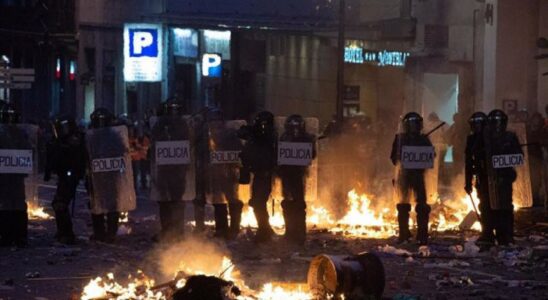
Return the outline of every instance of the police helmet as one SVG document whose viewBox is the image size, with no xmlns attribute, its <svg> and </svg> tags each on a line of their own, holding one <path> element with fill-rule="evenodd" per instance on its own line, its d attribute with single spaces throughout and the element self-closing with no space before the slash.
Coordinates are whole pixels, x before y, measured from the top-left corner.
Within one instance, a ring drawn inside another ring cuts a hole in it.
<svg viewBox="0 0 548 300">
<path fill-rule="evenodd" d="M 173 98 L 171 98 L 163 104 L 163 115 L 170 116 L 182 116 L 184 113 L 184 105 L 180 102 Z"/>
<path fill-rule="evenodd" d="M 481 130 L 487 123 L 487 116 L 485 113 L 481 112 L 476 112 L 471 115 L 471 116 L 468 121 L 471 129 L 472 131 L 477 132 Z"/>
<path fill-rule="evenodd" d="M 285 131 L 294 135 L 298 135 L 303 134 L 306 130 L 306 126 L 304 118 L 301 115 L 295 114 L 290 116 L 286 119 L 284 126 Z"/>
<path fill-rule="evenodd" d="M 415 112 L 410 112 L 405 115 L 402 120 L 403 128 L 404 128 L 404 132 L 409 133 L 420 133 L 423 127 L 423 119 L 420 114 L 419 114 Z"/>
<path fill-rule="evenodd" d="M 91 123 L 91 127 L 94 128 L 100 128 L 112 126 L 114 122 L 114 116 L 108 109 L 104 108 L 98 108 L 90 115 Z"/>
<path fill-rule="evenodd" d="M 496 110 L 491 111 L 488 116 L 488 120 L 490 127 L 496 131 L 497 132 L 501 132 L 506 130 L 508 122 L 508 117 L 505 112 L 499 109 L 494 109 Z"/>
<path fill-rule="evenodd" d="M 20 118 L 20 114 L 16 111 L 12 105 L 4 101 L 0 101 L 0 123 L 5 124 L 14 124 L 18 123 Z"/>
<path fill-rule="evenodd" d="M 70 116 L 66 115 L 62 115 L 55 118 L 53 122 L 53 133 L 55 137 L 55 138 L 60 139 L 67 137 L 78 132 L 78 127 L 76 122 L 74 118 Z"/>
<path fill-rule="evenodd" d="M 274 116 L 271 112 L 267 111 L 262 111 L 257 114 L 253 122 L 253 126 L 257 134 L 263 135 L 268 133 L 269 132 L 273 131 L 274 127 Z"/>
</svg>

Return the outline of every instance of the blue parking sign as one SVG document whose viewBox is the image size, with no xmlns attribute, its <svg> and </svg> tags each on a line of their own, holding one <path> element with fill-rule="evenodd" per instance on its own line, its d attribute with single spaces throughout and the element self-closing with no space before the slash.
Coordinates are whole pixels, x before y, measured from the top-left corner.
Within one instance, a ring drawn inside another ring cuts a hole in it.
<svg viewBox="0 0 548 300">
<path fill-rule="evenodd" d="M 129 57 L 158 57 L 159 52 L 158 49 L 158 29 L 153 29 L 138 28 L 134 29 L 129 29 Z"/>
</svg>

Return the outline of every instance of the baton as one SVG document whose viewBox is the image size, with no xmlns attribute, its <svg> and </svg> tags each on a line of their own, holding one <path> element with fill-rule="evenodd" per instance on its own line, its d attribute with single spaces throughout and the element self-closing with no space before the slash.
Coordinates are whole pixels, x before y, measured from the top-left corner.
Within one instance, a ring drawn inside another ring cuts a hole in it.
<svg viewBox="0 0 548 300">
<path fill-rule="evenodd" d="M 446 125 L 446 122 L 443 122 L 441 123 L 433 129 L 429 131 L 429 132 L 425 134 L 425 136 L 429 136 L 430 135 L 437 130 L 443 126 Z"/>
<path fill-rule="evenodd" d="M 477 209 L 473 198 L 471 194 L 472 193 L 467 193 L 469 197 L 471 202 L 476 215 L 478 220 L 481 224 L 481 219 L 480 214 L 479 214 Z"/>
</svg>

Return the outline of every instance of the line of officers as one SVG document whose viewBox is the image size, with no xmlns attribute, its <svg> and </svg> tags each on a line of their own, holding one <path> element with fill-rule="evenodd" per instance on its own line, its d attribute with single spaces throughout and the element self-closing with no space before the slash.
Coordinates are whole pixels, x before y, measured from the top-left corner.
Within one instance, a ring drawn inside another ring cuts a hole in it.
<svg viewBox="0 0 548 300">
<path fill-rule="evenodd" d="M 243 203 L 238 197 L 238 184 L 251 184 L 251 198 L 249 202 L 258 224 L 255 242 L 268 242 L 274 234 L 269 222 L 267 205 L 272 189 L 273 176 L 280 176 L 283 196 L 282 206 L 286 227 L 285 237 L 291 242 L 302 244 L 306 238 L 305 179 L 310 166 L 296 165 L 279 165 L 277 158 L 278 142 L 311 143 L 315 158 L 315 136 L 307 133 L 305 121 L 301 115 L 292 115 L 286 119 L 283 133 L 278 137 L 273 114 L 266 111 L 257 114 L 251 125 L 231 126 L 219 109 L 206 110 L 202 123 L 191 125 L 184 117 L 183 105 L 169 100 L 162 107 L 151 130 L 152 190 L 151 197 L 158 201 L 161 227 L 160 240 L 182 239 L 185 227 L 185 194 L 194 186 L 193 202 L 196 231 L 204 231 L 206 197 L 214 205 L 215 236 L 232 239 L 239 234 Z M 135 210 L 136 200 L 127 141 L 127 130 L 120 130 L 112 113 L 102 107 L 91 113 L 91 124 L 86 137 L 77 127 L 73 118 L 60 117 L 53 123 L 55 138 L 48 146 L 48 157 L 44 179 L 49 181 L 52 173 L 57 174 L 57 189 L 52 205 L 55 212 L 58 242 L 70 244 L 75 242 L 69 207 L 74 198 L 78 184 L 84 178 L 90 195 L 93 231 L 91 239 L 108 242 L 114 241 L 118 228 L 120 213 Z M 471 194 L 473 185 L 477 189 L 480 201 L 482 232 L 479 242 L 489 245 L 496 241 L 500 246 L 513 242 L 513 220 L 512 185 L 517 176 L 513 167 L 493 168 L 492 159 L 495 155 L 523 154 L 515 133 L 507 131 L 508 118 L 502 110 L 493 110 L 488 116 L 480 112 L 474 113 L 469 120 L 471 132 L 467 139 L 466 152 L 466 192 Z M 422 245 L 428 244 L 428 228 L 430 209 L 426 197 L 423 169 L 406 169 L 400 167 L 403 146 L 432 146 L 428 136 L 422 133 L 423 118 L 413 111 L 402 118 L 403 132 L 395 136 L 390 159 L 399 168 L 395 186 L 400 196 L 397 206 L 400 243 L 412 238 L 408 223 L 411 209 L 410 197 L 415 196 L 417 219 L 417 242 Z M 3 244 L 24 244 L 26 237 L 26 204 L 23 214 L 1 210 L 0 236 Z M 157 146 L 192 140 L 196 152 L 193 165 L 162 161 L 156 156 Z M 7 193 L 0 200 L 25 201 L 20 186 L 25 184 L 20 174 L 0 174 L 0 188 Z M 239 152 L 239 160 L 222 163 L 212 161 L 212 152 Z M 13 124 L 18 122 L 17 111 L 0 107 L 0 123 Z M 7 191 L 19 191 L 17 195 Z"/>
<path fill-rule="evenodd" d="M 503 155 L 524 155 L 516 134 L 507 130 L 508 116 L 502 111 L 497 109 L 492 111 L 487 115 L 482 112 L 476 112 L 469 118 L 470 132 L 466 140 L 465 160 L 465 191 L 470 196 L 475 186 L 479 199 L 480 222 L 482 226 L 482 231 L 477 243 L 485 249 L 494 244 L 507 245 L 513 242 L 513 221 L 512 186 L 517 177 L 517 173 L 512 165 L 502 166 L 495 166 L 493 157 Z M 394 183 L 400 199 L 397 205 L 399 232 L 398 242 L 407 242 L 411 237 L 408 223 L 411 209 L 410 196 L 414 194 L 416 204 L 415 208 L 417 224 L 417 233 L 416 240 L 419 245 L 426 245 L 428 241 L 428 227 L 431 208 L 427 201 L 424 178 L 425 170 L 398 167 L 397 177 Z M 399 166 L 401 161 L 402 147 L 407 146 L 432 146 L 428 136 L 422 133 L 423 119 L 419 114 L 412 112 L 404 116 L 402 120 L 403 133 L 397 134 L 393 144 L 391 158 L 394 165 Z"/>
<path fill-rule="evenodd" d="M 258 225 L 255 242 L 267 242 L 275 234 L 270 225 L 267 207 L 275 174 L 281 179 L 284 199 L 282 205 L 286 227 L 285 238 L 291 243 L 304 244 L 306 232 L 305 179 L 309 166 L 277 165 L 277 145 L 279 141 L 315 144 L 315 137 L 306 132 L 305 121 L 301 115 L 292 115 L 285 120 L 284 132 L 278 137 L 273 114 L 265 111 L 257 114 L 251 125 L 231 126 L 219 109 L 209 109 L 201 115 L 201 122 L 189 121 L 181 104 L 174 101 L 167 101 L 158 111 L 151 129 L 151 146 L 148 154 L 152 162 L 151 183 L 151 198 L 158 201 L 161 232 L 154 238 L 164 241 L 180 240 L 185 232 L 185 203 L 189 200 L 193 202 L 196 232 L 203 232 L 205 228 L 205 207 L 208 200 L 214 207 L 215 237 L 230 239 L 238 237 L 244 203 L 238 196 L 238 184 L 251 184 L 251 198 L 248 203 L 253 209 Z M 44 180 L 50 181 L 53 173 L 57 175 L 57 189 L 52 203 L 57 227 L 56 239 L 61 243 L 72 244 L 76 242 L 69 208 L 75 197 L 78 185 L 83 180 L 89 193 L 93 233 L 89 239 L 109 243 L 115 241 L 121 213 L 136 209 L 136 200 L 126 128 L 119 123 L 111 112 L 103 108 L 98 108 L 91 115 L 90 127 L 84 134 L 71 116 L 58 117 L 53 123 L 54 139 L 47 145 L 47 159 Z M 22 214 L 22 218 L 3 219 L 0 235 L 3 245 L 25 245 L 27 234 L 26 206 L 19 211 L 2 211 L 1 217 Z M 23 178 L 18 182 L 24 186 L 24 177 L 19 174 L 0 174 L 0 186 L 3 190 L 13 188 L 10 178 Z M 11 108 L 1 112 L 0 122 L 7 124 L 18 123 L 13 116 L 20 115 Z M 212 152 L 219 154 L 239 153 L 237 159 L 212 162 Z M 168 147 L 168 155 L 162 158 L 157 155 L 158 147 Z M 194 149 L 189 161 L 179 160 L 190 147 Z M 186 143 L 191 144 L 189 148 L 178 148 L 174 146 Z M 15 200 L 25 204 L 24 193 Z M 17 225 L 22 229 L 7 234 Z M 194 198 L 186 199 L 187 194 Z"/>
</svg>

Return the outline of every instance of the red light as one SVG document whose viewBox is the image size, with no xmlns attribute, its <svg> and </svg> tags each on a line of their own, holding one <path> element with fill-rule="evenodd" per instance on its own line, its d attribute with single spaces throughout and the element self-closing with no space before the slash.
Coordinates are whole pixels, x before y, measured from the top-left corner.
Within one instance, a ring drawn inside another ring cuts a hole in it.
<svg viewBox="0 0 548 300">
<path fill-rule="evenodd" d="M 74 61 L 70 61 L 69 70 L 69 80 L 73 81 L 74 79 L 75 81 L 75 73 L 76 65 Z"/>
</svg>

